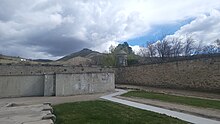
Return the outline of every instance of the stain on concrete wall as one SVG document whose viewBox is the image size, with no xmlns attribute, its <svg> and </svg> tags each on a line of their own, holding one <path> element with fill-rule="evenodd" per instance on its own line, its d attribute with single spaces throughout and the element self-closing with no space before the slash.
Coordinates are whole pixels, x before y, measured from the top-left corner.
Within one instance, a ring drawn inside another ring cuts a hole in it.
<svg viewBox="0 0 220 124">
<path fill-rule="evenodd" d="M 114 73 L 83 73 L 79 74 L 56 74 L 56 95 L 59 96 L 73 95 L 80 94 L 96 93 L 101 92 L 113 91 L 115 86 L 114 83 Z"/>
<path fill-rule="evenodd" d="M 43 76 L 20 76 L 16 75 L 18 76 L 0 76 L 0 98 L 3 97 L 12 97 L 29 96 L 43 96 L 44 94 L 44 80 Z"/>
<path fill-rule="evenodd" d="M 84 94 L 95 93 L 113 91 L 115 87 L 114 73 L 105 73 L 107 72 L 99 73 L 92 72 L 88 73 L 69 73 L 55 74 L 33 75 L 14 75 L 0 76 L 0 98 L 5 97 L 11 97 L 32 96 L 64 96 L 71 95 Z"/>
<path fill-rule="evenodd" d="M 0 65 L 0 97 L 9 97 L 32 96 L 45 96 L 64 95 L 68 95 L 83 94 L 90 93 L 105 92 L 114 90 L 114 71 L 108 68 L 94 67 L 87 67 L 65 66 L 52 66 L 30 65 L 25 66 L 19 65 Z M 65 85 L 61 84 L 64 83 Z"/>
</svg>

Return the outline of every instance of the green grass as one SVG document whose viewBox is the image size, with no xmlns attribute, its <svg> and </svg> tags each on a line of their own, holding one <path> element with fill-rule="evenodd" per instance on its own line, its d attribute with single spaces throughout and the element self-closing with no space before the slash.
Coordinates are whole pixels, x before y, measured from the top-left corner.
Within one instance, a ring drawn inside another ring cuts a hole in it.
<svg viewBox="0 0 220 124">
<path fill-rule="evenodd" d="M 78 102 L 74 103 L 67 103 L 54 106 L 53 106 L 56 117 L 57 117 L 56 124 L 108 124 L 183 124 L 187 123 L 181 120 L 164 115 L 148 111 L 146 111 L 127 106 L 111 102 L 105 101 L 97 100 L 95 101 Z"/>
<path fill-rule="evenodd" d="M 220 109 L 220 101 L 216 100 L 211 100 L 196 98 L 180 96 L 171 95 L 159 93 L 150 92 L 142 91 L 131 91 L 127 93 L 122 95 L 122 96 L 129 97 L 134 97 L 150 99 L 159 100 L 166 102 L 176 103 L 181 104 L 194 106 L 208 108 Z"/>
</svg>

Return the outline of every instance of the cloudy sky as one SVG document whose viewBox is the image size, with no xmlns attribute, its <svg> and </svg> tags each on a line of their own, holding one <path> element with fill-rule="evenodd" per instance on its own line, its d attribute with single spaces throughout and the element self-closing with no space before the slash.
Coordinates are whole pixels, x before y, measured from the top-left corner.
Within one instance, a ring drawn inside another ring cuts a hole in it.
<svg viewBox="0 0 220 124">
<path fill-rule="evenodd" d="M 56 59 L 60 57 L 80 50 L 84 48 L 88 48 L 102 52 L 108 49 L 111 44 L 115 46 L 119 43 L 127 42 L 136 50 L 148 41 L 156 41 L 162 39 L 165 35 L 176 36 L 180 36 L 188 34 L 193 34 L 196 39 L 208 44 L 220 37 L 220 0 L 0 0 L 0 54 L 18 56 L 35 59 L 40 58 Z"/>
</svg>

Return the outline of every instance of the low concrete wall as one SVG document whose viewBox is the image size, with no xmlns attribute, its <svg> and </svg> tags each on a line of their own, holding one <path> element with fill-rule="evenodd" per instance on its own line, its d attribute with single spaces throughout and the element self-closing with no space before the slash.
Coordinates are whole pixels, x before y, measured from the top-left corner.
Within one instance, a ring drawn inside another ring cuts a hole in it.
<svg viewBox="0 0 220 124">
<path fill-rule="evenodd" d="M 44 96 L 55 96 L 55 88 L 56 84 L 55 79 L 55 75 L 49 74 L 51 75 L 44 75 Z"/>
<path fill-rule="evenodd" d="M 44 77 L 39 75 L 37 76 L 24 76 L 18 75 L 14 76 L 10 75 L 11 76 L 0 76 L 0 98 L 3 97 L 12 97 L 29 96 L 43 96 L 44 92 Z"/>
<path fill-rule="evenodd" d="M 93 93 L 104 92 L 113 91 L 115 87 L 114 83 L 115 83 L 114 73 L 109 73 L 105 72 L 101 73 L 97 72 L 92 72 L 88 73 L 73 73 L 68 74 L 66 73 L 58 74 L 54 74 L 32 75 L 0 75 L 0 98 L 7 97 L 12 97 L 33 96 L 64 96 L 69 95 L 84 94 Z"/>
<path fill-rule="evenodd" d="M 81 94 L 96 93 L 100 92 L 113 91 L 115 87 L 114 80 L 114 73 L 83 73 L 79 74 L 56 74 L 56 96 L 61 96 L 72 95 Z"/>
</svg>

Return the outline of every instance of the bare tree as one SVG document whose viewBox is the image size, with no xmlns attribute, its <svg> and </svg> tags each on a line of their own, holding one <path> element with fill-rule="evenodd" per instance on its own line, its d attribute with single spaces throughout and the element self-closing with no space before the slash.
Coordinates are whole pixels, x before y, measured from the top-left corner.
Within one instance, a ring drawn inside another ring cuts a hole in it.
<svg viewBox="0 0 220 124">
<path fill-rule="evenodd" d="M 109 53 L 114 53 L 116 47 L 112 45 L 109 47 Z"/>
<path fill-rule="evenodd" d="M 209 46 L 204 46 L 202 51 L 204 55 L 205 54 L 211 54 L 219 52 L 218 51 L 217 47 L 214 45 L 207 45 Z"/>
<path fill-rule="evenodd" d="M 168 40 L 164 39 L 162 40 L 157 42 L 156 44 L 156 48 L 159 55 L 162 59 L 165 57 L 170 57 L 171 53 L 171 46 L 169 44 Z"/>
<path fill-rule="evenodd" d="M 198 45 L 193 47 L 192 54 L 195 55 L 202 54 L 203 52 L 203 47 L 204 49 L 203 45 L 203 41 L 201 39 L 198 44 Z"/>
<path fill-rule="evenodd" d="M 175 37 L 177 38 L 172 38 L 171 44 L 172 42 L 171 51 L 171 56 L 175 57 L 180 56 L 180 55 L 183 51 L 183 45 L 181 39 L 182 41 L 182 39 Z"/>
<path fill-rule="evenodd" d="M 218 38 L 215 42 L 217 46 L 217 52 L 220 53 L 220 40 Z"/>
<path fill-rule="evenodd" d="M 138 53 L 139 55 L 143 57 L 147 57 L 148 55 L 148 53 L 147 48 L 142 47 L 142 49 L 141 47 Z"/>
<path fill-rule="evenodd" d="M 186 42 L 184 48 L 184 55 L 186 56 L 190 56 L 191 55 L 194 48 L 194 45 L 195 41 L 192 37 L 188 37 L 186 40 Z"/>
<path fill-rule="evenodd" d="M 149 57 L 154 57 L 156 54 L 156 48 L 154 43 L 152 43 L 148 42 L 147 45 L 147 52 Z"/>
</svg>

